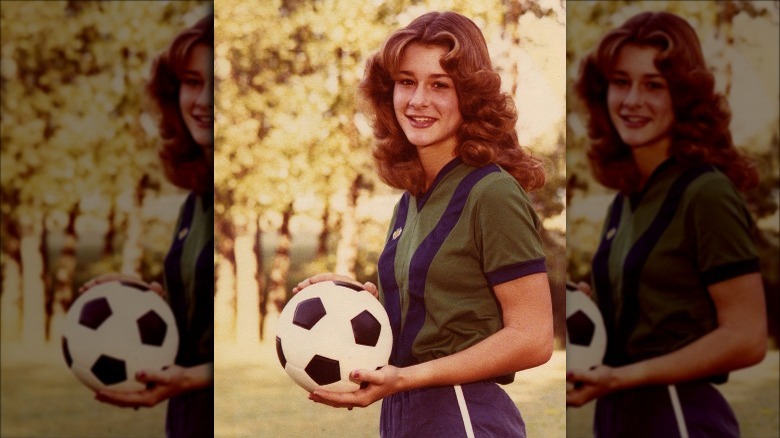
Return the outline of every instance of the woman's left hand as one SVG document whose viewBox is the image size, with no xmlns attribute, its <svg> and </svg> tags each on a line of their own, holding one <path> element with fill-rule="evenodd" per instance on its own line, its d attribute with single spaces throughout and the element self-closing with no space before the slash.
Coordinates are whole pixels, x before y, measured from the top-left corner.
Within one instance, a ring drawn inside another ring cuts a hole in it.
<svg viewBox="0 0 780 438">
<path fill-rule="evenodd" d="M 600 365 L 586 371 L 571 371 L 567 372 L 567 383 L 566 402 L 567 406 L 579 407 L 596 398 L 600 397 L 613 391 L 615 380 L 614 368 L 604 365 Z"/>
<path fill-rule="evenodd" d="M 388 365 L 376 371 L 364 370 L 357 370 L 352 372 L 350 376 L 352 380 L 361 383 L 367 383 L 368 385 L 352 393 L 340 393 L 327 391 L 319 389 L 314 391 L 309 395 L 309 399 L 313 401 L 334 407 L 342 408 L 345 407 L 351 410 L 354 407 L 366 407 L 378 400 L 395 393 L 402 391 L 400 369 L 390 365 Z"/>
<path fill-rule="evenodd" d="M 100 401 L 122 407 L 152 407 L 165 400 L 177 395 L 186 390 L 186 377 L 185 373 L 186 369 L 177 365 L 172 365 L 163 370 L 158 371 L 150 370 L 145 370 L 139 371 L 136 375 L 136 380 L 142 383 L 149 384 L 147 389 L 134 392 L 125 392 L 106 390 L 97 391 L 95 398 Z"/>
</svg>

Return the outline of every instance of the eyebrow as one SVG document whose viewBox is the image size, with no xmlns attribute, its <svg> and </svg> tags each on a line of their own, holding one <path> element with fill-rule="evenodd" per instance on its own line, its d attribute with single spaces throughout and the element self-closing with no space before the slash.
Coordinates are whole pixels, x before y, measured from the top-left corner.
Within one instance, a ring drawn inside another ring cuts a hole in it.
<svg viewBox="0 0 780 438">
<path fill-rule="evenodd" d="M 642 78 L 648 78 L 652 79 L 657 78 L 664 79 L 665 81 L 665 77 L 662 74 L 658 73 L 651 73 L 649 74 L 644 74 L 643 73 Z M 615 70 L 611 72 L 611 75 L 621 75 L 628 76 L 628 73 L 624 71 L 620 70 Z"/>
<path fill-rule="evenodd" d="M 452 79 L 448 74 L 444 73 L 445 74 L 432 74 L 428 76 L 430 78 L 437 79 L 442 77 Z M 415 76 L 413 72 L 404 70 L 402 70 L 398 72 L 399 74 L 411 76 Z"/>
</svg>

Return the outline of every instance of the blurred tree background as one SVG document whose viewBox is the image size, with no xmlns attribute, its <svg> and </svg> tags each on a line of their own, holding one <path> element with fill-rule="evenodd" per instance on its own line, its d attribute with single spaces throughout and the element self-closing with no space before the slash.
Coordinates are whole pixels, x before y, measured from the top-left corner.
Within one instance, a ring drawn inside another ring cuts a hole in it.
<svg viewBox="0 0 780 438">
<path fill-rule="evenodd" d="M 2 214 L 2 294 L 0 298 L 3 343 L 20 342 L 28 347 L 43 346 L 50 340 L 59 345 L 58 326 L 79 285 L 96 274 L 114 271 L 137 275 L 149 280 L 159 279 L 183 193 L 165 181 L 156 153 L 159 144 L 156 123 L 144 91 L 152 61 L 179 31 L 206 14 L 212 2 L 197 1 L 153 2 L 48 1 L 44 2 L 4 1 L 0 4 L 2 37 L 0 88 L 2 95 L 0 123 L 2 196 L 0 202 Z"/>
<path fill-rule="evenodd" d="M 574 281 L 590 281 L 590 259 L 597 246 L 603 220 L 614 193 L 601 186 L 592 178 L 586 156 L 587 139 L 586 126 L 587 115 L 582 104 L 572 91 L 581 59 L 595 46 L 606 31 L 618 26 L 637 13 L 649 10 L 665 10 L 682 16 L 695 28 L 702 43 L 705 57 L 716 78 L 716 88 L 728 98 L 732 112 L 731 130 L 735 144 L 757 162 L 761 177 L 760 186 L 744 195 L 758 226 L 757 240 L 761 258 L 771 335 L 777 347 L 780 288 L 778 251 L 780 219 L 778 212 L 780 165 L 780 92 L 779 85 L 780 3 L 776 1 L 614 1 L 591 2 L 569 2 L 566 50 L 567 60 L 567 247 L 568 273 Z"/>
<path fill-rule="evenodd" d="M 559 341 L 563 335 L 565 244 L 565 69 L 564 50 L 566 17 L 563 0 L 370 1 L 328 0 L 307 1 L 297 0 L 251 1 L 221 0 L 216 4 L 215 101 L 215 221 L 217 290 L 215 314 L 216 341 L 250 346 L 273 337 L 273 324 L 295 284 L 316 272 L 337 272 L 365 281 L 376 281 L 376 264 L 399 192 L 390 189 L 377 179 L 371 156 L 372 138 L 370 127 L 355 98 L 367 57 L 376 52 L 389 33 L 430 10 L 454 10 L 471 18 L 483 30 L 495 66 L 502 75 L 503 89 L 514 97 L 519 109 L 518 131 L 522 143 L 547 162 L 549 183 L 531 196 L 545 227 L 543 235 L 547 250 Z"/>
</svg>

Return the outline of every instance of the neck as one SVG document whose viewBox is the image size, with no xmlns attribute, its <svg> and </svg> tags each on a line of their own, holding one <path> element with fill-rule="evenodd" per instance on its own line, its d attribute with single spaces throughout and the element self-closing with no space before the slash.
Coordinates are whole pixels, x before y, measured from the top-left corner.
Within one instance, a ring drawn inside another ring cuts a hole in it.
<svg viewBox="0 0 780 438">
<path fill-rule="evenodd" d="M 634 160 L 640 173 L 641 181 L 640 187 L 644 187 L 649 178 L 656 169 L 660 165 L 669 158 L 669 142 L 664 142 L 666 143 L 651 147 L 645 147 L 634 149 L 633 152 Z"/>
<path fill-rule="evenodd" d="M 426 148 L 418 148 L 418 153 L 424 174 L 425 182 L 425 191 L 429 190 L 435 179 L 444 166 L 448 164 L 455 157 L 454 148 L 435 147 L 435 148 L 428 147 Z"/>
</svg>

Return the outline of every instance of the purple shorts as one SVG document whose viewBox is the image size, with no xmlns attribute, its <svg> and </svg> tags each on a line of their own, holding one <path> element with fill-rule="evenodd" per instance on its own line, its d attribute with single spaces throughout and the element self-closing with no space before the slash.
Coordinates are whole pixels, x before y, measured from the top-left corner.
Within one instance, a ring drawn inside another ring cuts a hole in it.
<svg viewBox="0 0 780 438">
<path fill-rule="evenodd" d="M 385 398 L 382 404 L 380 424 L 380 434 L 384 438 L 421 437 L 431 438 L 445 436 L 449 438 L 464 437 L 479 437 L 522 438 L 526 436 L 524 423 L 516 406 L 503 389 L 493 382 L 479 382 L 465 385 L 425 388 L 395 394 Z"/>
<path fill-rule="evenodd" d="M 717 389 L 708 381 L 696 381 L 670 385 L 644 387 L 610 394 L 597 400 L 594 427 L 594 433 L 597 438 L 609 438 L 625 437 L 638 438 L 648 437 L 730 438 L 739 437 L 739 428 L 733 411 Z"/>
</svg>

